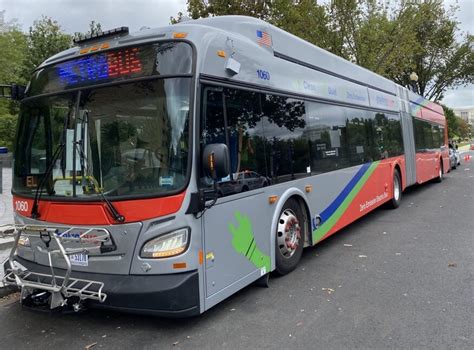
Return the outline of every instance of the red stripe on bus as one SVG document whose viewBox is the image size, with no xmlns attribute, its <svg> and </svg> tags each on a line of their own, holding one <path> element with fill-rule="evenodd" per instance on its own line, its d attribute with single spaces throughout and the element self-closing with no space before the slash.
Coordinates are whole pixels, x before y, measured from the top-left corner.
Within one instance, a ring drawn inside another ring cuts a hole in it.
<svg viewBox="0 0 474 350">
<path fill-rule="evenodd" d="M 105 203 L 99 202 L 88 203 L 43 201 L 39 202 L 39 211 L 40 215 L 39 220 L 52 223 L 79 225 L 108 225 L 117 223 L 110 214 Z M 125 223 L 141 221 L 168 215 L 175 213 L 181 208 L 185 196 L 185 192 L 175 195 L 161 198 L 141 199 L 113 202 L 114 206 L 125 219 Z M 23 216 L 30 217 L 33 203 L 32 199 L 13 196 L 13 207 L 17 213 Z M 18 203 L 23 203 L 23 205 L 15 205 Z"/>
</svg>

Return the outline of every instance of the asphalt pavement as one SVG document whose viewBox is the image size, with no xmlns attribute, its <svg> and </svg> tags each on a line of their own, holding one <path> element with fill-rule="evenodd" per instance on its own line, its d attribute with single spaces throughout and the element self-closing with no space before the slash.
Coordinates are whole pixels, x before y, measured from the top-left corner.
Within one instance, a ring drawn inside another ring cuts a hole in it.
<svg viewBox="0 0 474 350">
<path fill-rule="evenodd" d="M 379 209 L 314 247 L 305 250 L 301 263 L 293 273 L 280 278 L 270 278 L 270 288 L 250 286 L 198 317 L 181 320 L 172 320 L 95 310 L 88 310 L 80 314 L 44 314 L 23 310 L 14 297 L 0 303 L 0 347 L 6 349 L 83 349 L 87 347 L 105 349 L 315 349 L 474 349 L 474 343 L 474 278 L 474 221 L 474 159 L 447 175 L 441 184 L 432 183 L 414 187 L 404 193 L 402 204 L 397 210 Z"/>
</svg>

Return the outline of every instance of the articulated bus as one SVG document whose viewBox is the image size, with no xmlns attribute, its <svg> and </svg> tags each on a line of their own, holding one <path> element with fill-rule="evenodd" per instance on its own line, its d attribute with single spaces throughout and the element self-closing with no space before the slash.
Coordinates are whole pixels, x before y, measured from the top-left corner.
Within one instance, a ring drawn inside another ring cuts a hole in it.
<svg viewBox="0 0 474 350">
<path fill-rule="evenodd" d="M 130 35 L 125 27 L 78 40 L 75 47 L 51 57 L 35 70 L 22 98 L 13 169 L 13 202 L 16 220 L 9 232 L 15 236 L 15 245 L 5 266 L 5 283 L 22 288 L 21 301 L 26 307 L 50 309 L 94 307 L 147 314 L 183 317 L 202 313 L 255 281 L 265 284 L 270 272 L 285 275 L 297 267 L 304 247 L 312 246 L 381 205 L 398 207 L 405 187 L 433 180 L 441 181 L 449 166 L 446 121 L 441 107 L 378 75 L 327 52 L 259 19 L 237 16 L 226 16 L 189 21 L 157 29 L 146 29 Z"/>
</svg>

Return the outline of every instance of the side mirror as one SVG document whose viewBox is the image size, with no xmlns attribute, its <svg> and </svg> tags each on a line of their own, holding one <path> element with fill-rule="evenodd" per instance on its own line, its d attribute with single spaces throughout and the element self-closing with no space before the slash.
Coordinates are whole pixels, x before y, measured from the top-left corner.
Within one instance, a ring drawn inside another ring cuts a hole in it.
<svg viewBox="0 0 474 350">
<path fill-rule="evenodd" d="M 230 171 L 230 166 L 228 150 L 227 146 L 224 144 L 210 144 L 205 146 L 203 153 L 203 167 L 205 171 L 208 176 L 215 180 L 228 176 Z"/>
<path fill-rule="evenodd" d="M 12 85 L 0 85 L 0 98 L 9 98 L 13 100 L 21 100 L 24 98 L 25 94 L 26 87 L 24 86 L 19 85 L 15 84 L 10 84 Z"/>
<path fill-rule="evenodd" d="M 23 99 L 25 97 L 25 93 L 26 87 L 21 85 L 12 84 L 11 89 L 11 98 L 18 101 Z"/>
</svg>

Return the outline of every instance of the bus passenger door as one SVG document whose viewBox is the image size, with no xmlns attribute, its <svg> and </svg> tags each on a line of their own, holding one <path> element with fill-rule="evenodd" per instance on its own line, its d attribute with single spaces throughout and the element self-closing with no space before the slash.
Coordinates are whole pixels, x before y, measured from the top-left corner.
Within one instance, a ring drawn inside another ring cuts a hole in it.
<svg viewBox="0 0 474 350">
<path fill-rule="evenodd" d="M 207 309 L 254 281 L 270 270 L 270 222 L 266 222 L 265 218 L 272 217 L 264 211 L 269 207 L 261 190 L 246 192 L 219 199 L 215 205 L 204 213 L 204 248 L 205 282 L 205 308 Z"/>
<path fill-rule="evenodd" d="M 410 114 L 405 112 L 401 113 L 402 130 L 404 146 L 405 155 L 406 173 L 406 185 L 408 186 L 412 185 L 416 183 L 416 160 L 415 145 L 413 127 L 413 123 L 412 118 Z"/>
<path fill-rule="evenodd" d="M 270 271 L 270 246 L 271 208 L 263 191 L 267 181 L 261 181 L 261 185 L 251 184 L 245 175 L 262 173 L 262 169 L 258 169 L 258 164 L 262 164 L 258 157 L 263 157 L 261 150 L 261 115 L 259 111 L 259 94 L 255 92 L 209 86 L 204 86 L 202 90 L 200 148 L 202 152 L 207 144 L 226 144 L 230 162 L 230 172 L 227 176 L 215 180 L 215 187 L 213 181 L 205 171 L 201 173 L 200 186 L 209 193 L 206 204 L 210 207 L 203 213 L 203 237 L 205 276 L 205 309 L 209 308 Z M 213 188 L 216 196 L 212 196 Z"/>
</svg>

